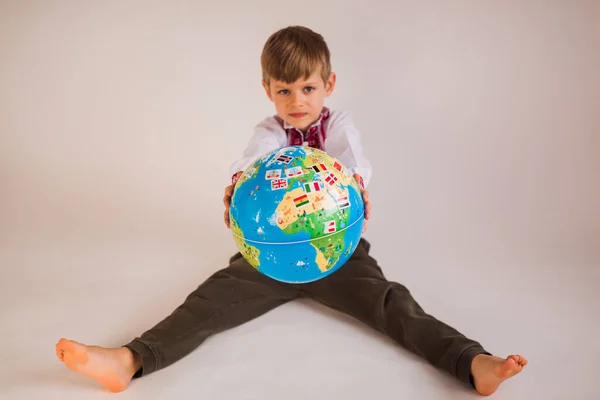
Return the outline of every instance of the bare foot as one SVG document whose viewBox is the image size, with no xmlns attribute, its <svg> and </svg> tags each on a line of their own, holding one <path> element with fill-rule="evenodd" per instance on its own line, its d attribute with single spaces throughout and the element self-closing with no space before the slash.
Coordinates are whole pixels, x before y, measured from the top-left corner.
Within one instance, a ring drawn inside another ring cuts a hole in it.
<svg viewBox="0 0 600 400">
<path fill-rule="evenodd" d="M 110 392 L 120 392 L 126 389 L 134 374 L 141 366 L 141 362 L 129 349 L 124 347 L 118 348 L 104 348 L 96 346 L 87 346 L 74 341 L 61 339 L 56 345 L 56 353 L 58 358 L 70 369 L 94 380 L 105 386 Z"/>
<path fill-rule="evenodd" d="M 521 372 L 523 368 L 528 362 L 525 358 L 519 355 L 511 355 L 504 359 L 499 357 L 483 354 L 479 354 L 473 360 L 471 366 L 471 373 L 473 377 L 476 389 L 478 393 L 484 396 L 488 396 L 495 392 L 501 383 L 505 380 Z"/>
</svg>

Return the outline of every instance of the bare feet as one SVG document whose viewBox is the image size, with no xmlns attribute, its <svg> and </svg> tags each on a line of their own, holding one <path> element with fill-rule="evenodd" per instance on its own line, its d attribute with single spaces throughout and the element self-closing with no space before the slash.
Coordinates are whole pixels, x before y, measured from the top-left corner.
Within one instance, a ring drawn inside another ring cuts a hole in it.
<svg viewBox="0 0 600 400">
<path fill-rule="evenodd" d="M 525 358 L 519 355 L 511 355 L 504 359 L 499 357 L 483 354 L 479 354 L 473 360 L 471 366 L 471 373 L 473 377 L 476 389 L 478 393 L 484 396 L 488 396 L 495 392 L 501 383 L 505 380 L 521 372 L 523 368 L 528 362 Z"/>
<path fill-rule="evenodd" d="M 105 386 L 110 392 L 120 392 L 126 389 L 135 372 L 141 367 L 141 362 L 129 349 L 124 347 L 118 348 L 105 348 L 94 346 L 87 346 L 70 340 L 62 339 L 56 345 L 56 353 L 59 360 L 64 362 L 67 367 L 74 371 L 90 378 Z"/>
</svg>

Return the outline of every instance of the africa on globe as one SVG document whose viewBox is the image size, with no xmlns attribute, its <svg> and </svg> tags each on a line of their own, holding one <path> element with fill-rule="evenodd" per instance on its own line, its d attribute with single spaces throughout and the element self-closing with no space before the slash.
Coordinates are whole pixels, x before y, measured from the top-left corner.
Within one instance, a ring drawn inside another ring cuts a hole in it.
<svg viewBox="0 0 600 400">
<path fill-rule="evenodd" d="M 346 262 L 355 250 L 361 237 L 364 221 L 364 206 L 359 187 L 352 175 L 340 161 L 321 150 L 302 146 L 288 146 L 268 153 L 259 158 L 242 173 L 235 186 L 230 209 L 230 224 L 236 244 L 244 258 L 260 272 L 276 280 L 291 283 L 306 283 L 320 279 L 336 271 Z"/>
</svg>

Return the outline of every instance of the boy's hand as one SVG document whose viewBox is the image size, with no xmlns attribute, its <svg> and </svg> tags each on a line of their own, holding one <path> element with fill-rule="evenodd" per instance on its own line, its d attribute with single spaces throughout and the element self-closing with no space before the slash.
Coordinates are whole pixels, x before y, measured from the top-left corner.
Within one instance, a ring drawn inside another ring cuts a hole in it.
<svg viewBox="0 0 600 400">
<path fill-rule="evenodd" d="M 365 207 L 365 214 L 364 216 L 365 218 L 363 230 L 363 234 L 367 229 L 367 227 L 369 216 L 370 218 L 371 203 L 369 199 L 368 191 L 364 188 L 362 177 L 358 174 L 354 174 L 353 176 L 361 190 L 361 193 Z"/>
<path fill-rule="evenodd" d="M 223 201 L 225 208 L 224 217 L 224 221 L 228 229 L 229 227 L 230 229 L 230 220 L 229 216 L 230 204 L 233 193 L 234 185 L 232 184 L 225 188 L 225 192 L 224 194 Z"/>
<path fill-rule="evenodd" d="M 224 216 L 224 221 L 227 227 L 230 228 L 230 220 L 229 215 L 231 200 L 236 182 L 239 177 L 243 172 L 237 172 L 232 179 L 232 184 L 226 187 L 224 193 L 223 202 L 225 207 Z"/>
</svg>

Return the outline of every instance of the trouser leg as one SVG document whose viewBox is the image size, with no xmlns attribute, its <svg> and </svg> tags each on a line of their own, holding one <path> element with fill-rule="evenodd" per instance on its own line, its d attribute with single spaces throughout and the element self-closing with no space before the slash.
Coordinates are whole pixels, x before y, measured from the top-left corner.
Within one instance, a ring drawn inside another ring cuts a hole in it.
<svg viewBox="0 0 600 400">
<path fill-rule="evenodd" d="M 369 243 L 362 239 L 355 252 L 346 264 L 336 272 L 321 280 L 299 286 L 300 290 L 305 291 L 308 296 L 332 308 L 352 316 L 385 334 L 413 353 L 419 355 L 435 366 L 448 372 L 462 381 L 473 385 L 470 369 L 472 359 L 479 353 L 488 354 L 479 343 L 466 337 L 454 328 L 426 313 L 416 301 L 406 287 L 396 282 L 389 281 L 385 278 L 379 265 L 369 254 Z"/>
<path fill-rule="evenodd" d="M 138 354 L 142 361 L 142 367 L 134 377 L 142 376 L 166 367 L 189 354 L 211 335 L 240 325 L 257 317 L 297 297 L 299 293 L 291 286 L 282 284 L 265 276 L 249 265 L 238 253 L 232 258 L 229 266 L 215 273 L 186 298 L 184 302 L 162 321 L 125 346 Z"/>
</svg>

